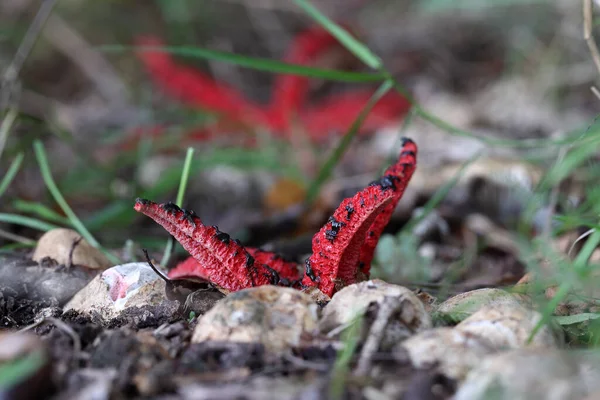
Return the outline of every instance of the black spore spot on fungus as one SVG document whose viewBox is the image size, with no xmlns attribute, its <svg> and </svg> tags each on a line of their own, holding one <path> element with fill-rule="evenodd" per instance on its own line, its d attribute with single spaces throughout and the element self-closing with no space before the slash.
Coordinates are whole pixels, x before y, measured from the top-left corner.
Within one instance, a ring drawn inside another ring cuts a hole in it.
<svg viewBox="0 0 600 400">
<path fill-rule="evenodd" d="M 334 241 L 337 235 L 337 231 L 333 230 L 326 230 L 325 233 L 326 239 L 332 242 Z"/>
<path fill-rule="evenodd" d="M 369 237 L 373 237 L 375 236 L 375 232 L 373 231 L 369 231 L 368 233 Z"/>
<path fill-rule="evenodd" d="M 245 258 L 246 256 L 245 266 L 249 271 L 249 275 L 253 287 L 256 286 L 255 281 L 255 276 L 258 271 L 254 267 L 255 260 L 246 250 L 245 252 Z"/>
<path fill-rule="evenodd" d="M 194 226 L 194 229 L 196 226 L 196 222 L 195 220 L 197 217 L 196 213 L 192 210 L 190 210 L 182 209 L 183 213 L 183 214 L 180 219 L 181 220 L 187 220 L 190 224 Z"/>
<path fill-rule="evenodd" d="M 233 239 L 233 242 L 238 245 L 241 246 L 242 246 L 242 244 L 240 240 L 238 239 Z"/>
<path fill-rule="evenodd" d="M 246 259 L 245 264 L 246 268 L 250 269 L 254 267 L 255 260 L 246 250 L 245 255 Z"/>
<path fill-rule="evenodd" d="M 338 221 L 337 221 L 333 216 L 329 218 L 328 222 L 332 223 L 331 224 L 331 229 L 325 231 L 325 235 L 328 240 L 332 242 L 333 242 L 342 227 L 346 225 L 345 223 Z"/>
<path fill-rule="evenodd" d="M 311 263 L 309 259 L 306 259 L 305 262 L 305 275 L 309 277 L 313 282 L 317 282 L 317 278 L 313 271 Z"/>
<path fill-rule="evenodd" d="M 407 137 L 402 137 L 401 140 L 401 145 L 404 146 L 409 143 L 413 143 L 415 142 L 411 139 Z"/>
<path fill-rule="evenodd" d="M 268 272 L 269 283 L 272 285 L 278 285 L 281 281 L 281 279 L 277 271 L 276 271 L 264 263 L 263 266 Z"/>
<path fill-rule="evenodd" d="M 151 201 L 147 199 L 139 198 L 137 198 L 136 201 L 136 203 L 138 203 L 142 205 L 146 205 L 151 204 Z"/>
<path fill-rule="evenodd" d="M 361 197 L 359 202 L 362 209 L 363 208 L 365 207 L 365 201 L 363 197 Z"/>
<path fill-rule="evenodd" d="M 182 210 L 173 202 L 169 202 L 164 204 L 163 203 L 162 207 L 167 213 L 174 214 Z"/>
<path fill-rule="evenodd" d="M 389 189 L 396 190 L 396 182 L 398 179 L 398 177 L 391 175 L 385 175 L 378 180 L 370 183 L 369 186 L 378 186 L 383 190 L 387 190 Z"/>
<path fill-rule="evenodd" d="M 269 274 L 267 277 L 269 278 L 269 282 L 271 285 L 275 285 L 287 287 L 292 287 L 292 286 L 297 284 L 297 281 L 291 281 L 285 278 L 282 278 L 277 271 L 265 264 L 263 264 L 263 267 L 267 270 Z"/>
<path fill-rule="evenodd" d="M 347 204 L 349 205 L 346 205 L 345 209 L 347 212 L 346 219 L 349 220 L 351 219 L 351 216 L 355 210 L 351 204 Z"/>
<path fill-rule="evenodd" d="M 409 156 L 416 157 L 416 155 L 414 151 L 404 151 L 400 153 L 400 157 L 405 156 Z"/>
<path fill-rule="evenodd" d="M 215 227 L 216 232 L 214 236 L 216 239 L 227 245 L 230 243 L 231 238 L 227 233 L 223 232 L 220 231 L 217 226 L 213 226 L 214 229 Z"/>
</svg>

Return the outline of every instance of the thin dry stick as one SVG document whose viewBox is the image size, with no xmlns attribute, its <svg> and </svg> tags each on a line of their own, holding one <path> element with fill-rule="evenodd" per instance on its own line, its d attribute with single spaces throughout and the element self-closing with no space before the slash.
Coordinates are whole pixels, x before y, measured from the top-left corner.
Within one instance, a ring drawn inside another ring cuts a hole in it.
<svg viewBox="0 0 600 400">
<path fill-rule="evenodd" d="M 600 52 L 592 34 L 593 18 L 593 9 L 592 0 L 582 0 L 583 10 L 584 34 L 584 38 L 587 44 L 593 59 L 595 66 L 600 74 Z M 596 95 L 597 89 L 595 93 L 594 91 L 595 87 L 592 85 L 592 90 Z"/>
<path fill-rule="evenodd" d="M 374 354 L 376 353 L 385 334 L 385 330 L 392 315 L 401 307 L 402 301 L 402 297 L 385 296 L 383 300 L 379 305 L 379 309 L 375 320 L 372 325 L 367 338 L 365 342 L 353 375 L 359 376 L 363 376 L 367 374 L 371 366 L 371 362 Z"/>
<path fill-rule="evenodd" d="M 0 229 L 0 237 L 19 243 L 26 245 L 32 245 L 36 243 L 35 241 L 23 236 L 19 235 Z"/>
<path fill-rule="evenodd" d="M 46 21 L 50 15 L 57 0 L 44 0 L 41 5 L 34 19 L 30 25 L 14 57 L 4 73 L 2 85 L 2 91 L 8 91 L 2 94 L 3 98 L 0 101 L 0 109 L 4 109 L 7 106 L 12 86 L 15 82 L 25 61 L 38 38 L 41 31 Z M 7 97 L 5 98 L 5 93 Z"/>
<path fill-rule="evenodd" d="M 16 119 L 18 112 L 15 108 L 11 107 L 5 116 L 0 126 L 0 157 L 1 157 L 11 129 Z"/>
<path fill-rule="evenodd" d="M 574 249 L 577 243 L 579 242 L 590 235 L 595 232 L 595 229 L 590 229 L 584 233 L 577 238 L 572 244 L 569 249 L 567 253 L 567 256 L 570 257 L 572 252 Z"/>
<path fill-rule="evenodd" d="M 18 76 L 26 59 L 30 53 L 39 35 L 57 0 L 44 0 L 39 9 L 34 19 L 30 25 L 15 54 L 11 62 L 4 72 L 0 86 L 0 112 L 9 107 L 9 111 L 2 122 L 0 130 L 0 156 L 2 153 L 10 130 L 15 120 L 18 113 L 17 109 L 11 104 L 11 98 L 17 83 Z"/>
<path fill-rule="evenodd" d="M 47 20 L 46 28 L 43 33 L 45 39 L 75 64 L 94 85 L 103 98 L 109 102 L 118 104 L 124 103 L 128 95 L 126 87 L 111 64 L 97 51 L 92 48 L 84 39 L 61 18 L 57 15 L 53 15 Z"/>
<path fill-rule="evenodd" d="M 30 325 L 27 326 L 18 331 L 18 333 L 29 331 L 39 326 L 46 324 L 51 324 L 56 326 L 60 330 L 66 333 L 71 339 L 73 343 L 74 351 L 74 358 L 80 354 L 82 347 L 80 336 L 67 324 L 59 319 L 52 317 L 43 317 L 38 320 Z"/>
</svg>

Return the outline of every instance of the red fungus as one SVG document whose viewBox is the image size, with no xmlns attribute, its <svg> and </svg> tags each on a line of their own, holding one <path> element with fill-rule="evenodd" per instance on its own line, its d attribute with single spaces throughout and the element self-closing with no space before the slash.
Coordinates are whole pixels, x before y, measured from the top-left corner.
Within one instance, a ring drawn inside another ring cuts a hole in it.
<svg viewBox="0 0 600 400">
<path fill-rule="evenodd" d="M 300 118 L 307 132 L 313 141 L 320 141 L 332 133 L 343 133 L 348 131 L 356 118 L 367 104 L 372 95 L 371 90 L 360 90 L 333 96 L 308 109 L 302 111 Z M 359 133 L 368 133 L 385 126 L 401 116 L 410 108 L 410 104 L 405 98 L 400 96 L 395 92 L 387 92 L 373 107 L 362 124 Z"/>
<path fill-rule="evenodd" d="M 192 211 L 181 209 L 173 203 L 158 204 L 144 199 L 137 199 L 133 209 L 148 216 L 163 227 L 194 257 L 185 261 L 169 273 L 169 278 L 176 279 L 199 279 L 206 280 L 228 291 L 236 291 L 244 288 L 269 284 L 292 284 L 299 279 L 299 274 L 295 264 L 284 260 L 275 254 L 256 249 L 247 249 L 227 234 L 218 230 L 216 226 L 205 226 Z"/>
<path fill-rule="evenodd" d="M 210 111 L 223 114 L 228 118 L 237 121 L 251 121 L 257 123 L 268 124 L 266 114 L 263 110 L 246 99 L 236 90 L 214 80 L 207 75 L 190 67 L 177 64 L 169 53 L 159 48 L 165 46 L 161 39 L 151 36 L 144 36 L 136 39 L 136 45 L 144 47 L 157 47 L 152 50 L 142 50 L 137 53 L 155 84 L 169 95 L 189 105 L 206 109 Z"/>
<path fill-rule="evenodd" d="M 306 286 L 316 286 L 324 293 L 330 296 L 340 288 L 368 278 L 374 251 L 380 236 L 386 226 L 416 167 L 416 145 L 410 139 L 403 139 L 403 146 L 398 161 L 387 169 L 381 179 L 373 183 L 352 197 L 344 200 L 327 222 L 313 238 L 312 244 L 313 254 L 306 262 L 306 273 L 302 283 Z"/>
<path fill-rule="evenodd" d="M 341 287 L 368 278 L 370 266 L 376 245 L 406 187 L 416 167 L 417 146 L 409 139 L 403 139 L 403 145 L 397 162 L 386 170 L 382 177 L 352 197 L 344 200 L 320 231 L 314 235 L 312 245 L 313 254 L 306 262 L 302 286 L 315 286 L 329 297 Z M 268 284 L 296 286 L 299 275 L 296 265 L 273 253 L 251 248 L 245 248 L 238 242 L 216 228 L 205 226 L 193 212 L 181 209 L 172 203 L 158 204 L 148 200 L 138 199 L 135 204 L 135 210 L 149 216 L 171 233 L 193 257 L 180 264 L 168 274 L 170 278 L 198 278 L 207 280 L 228 291 L 234 291 L 249 287 Z"/>
<path fill-rule="evenodd" d="M 281 74 L 276 77 L 273 87 L 270 107 L 269 111 L 273 129 L 280 130 L 287 132 L 291 127 L 292 120 L 303 106 L 307 103 L 309 91 L 309 80 L 307 77 L 288 74 Z M 317 25 L 300 33 L 294 37 L 289 51 L 284 57 L 284 61 L 292 64 L 303 65 L 308 65 L 316 59 L 317 57 L 338 44 L 337 40 L 326 30 Z"/>
<path fill-rule="evenodd" d="M 269 106 L 262 106 L 247 99 L 242 94 L 222 83 L 217 82 L 205 73 L 177 63 L 168 52 L 159 49 L 153 50 L 144 49 L 136 52 L 154 83 L 167 94 L 185 104 L 214 112 L 223 116 L 217 125 L 208 130 L 202 130 L 200 134 L 193 135 L 194 139 L 205 140 L 221 133 L 228 133 L 232 123 L 239 126 L 267 128 L 272 134 L 287 137 L 291 136 L 294 128 L 292 121 L 296 116 L 310 138 L 315 141 L 326 139 L 332 132 L 337 133 L 345 132 L 365 105 L 373 92 L 361 90 L 332 96 L 316 107 L 307 108 L 309 78 L 288 74 L 281 74 L 276 77 Z M 288 53 L 284 57 L 285 61 L 300 65 L 310 64 L 320 55 L 338 45 L 337 40 L 321 27 L 316 26 L 301 33 L 295 37 Z M 390 92 L 376 104 L 360 131 L 367 132 L 377 129 L 401 118 L 408 110 L 410 105 L 405 98 L 395 92 Z M 158 38 L 150 36 L 142 36 L 136 42 L 139 46 L 161 47 L 164 43 Z M 143 131 L 158 134 L 163 129 L 150 128 Z"/>
</svg>

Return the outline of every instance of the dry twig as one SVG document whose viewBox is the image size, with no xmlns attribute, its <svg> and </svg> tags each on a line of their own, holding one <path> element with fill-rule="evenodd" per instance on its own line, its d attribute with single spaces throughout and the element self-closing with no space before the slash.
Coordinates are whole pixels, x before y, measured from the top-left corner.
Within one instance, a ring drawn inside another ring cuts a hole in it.
<svg viewBox="0 0 600 400">
<path fill-rule="evenodd" d="M 584 34 L 584 38 L 587 44 L 593 59 L 595 66 L 600 74 L 600 52 L 594 38 L 592 34 L 593 20 L 593 9 L 592 0 L 582 0 L 583 10 Z M 598 90 L 592 85 L 591 91 L 598 97 Z"/>
<path fill-rule="evenodd" d="M 362 349 L 354 374 L 357 376 L 363 376 L 367 374 L 371 366 L 373 356 L 378 350 L 385 333 L 386 328 L 391 317 L 401 306 L 403 298 L 390 296 L 386 296 L 379 305 L 379 309 L 375 320 L 372 325 L 367 338 Z"/>
</svg>

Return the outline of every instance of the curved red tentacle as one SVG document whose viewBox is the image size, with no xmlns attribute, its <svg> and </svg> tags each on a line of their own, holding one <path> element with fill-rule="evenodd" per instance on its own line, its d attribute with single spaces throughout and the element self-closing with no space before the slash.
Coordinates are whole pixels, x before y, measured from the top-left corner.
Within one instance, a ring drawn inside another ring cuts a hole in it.
<svg viewBox="0 0 600 400">
<path fill-rule="evenodd" d="M 295 263 L 286 260 L 272 253 L 256 249 L 247 249 L 238 241 L 233 239 L 226 233 L 219 231 L 217 227 L 204 225 L 193 212 L 181 209 L 172 203 L 159 204 L 143 199 L 137 199 L 133 209 L 148 216 L 165 228 L 192 256 L 194 261 L 188 259 L 169 272 L 169 277 L 175 279 L 199 279 L 206 280 L 228 291 L 235 291 L 250 287 L 271 284 L 294 285 L 299 278 L 299 273 Z"/>
<path fill-rule="evenodd" d="M 306 262 L 306 272 L 302 284 L 306 286 L 316 286 L 324 293 L 330 296 L 340 288 L 361 280 L 367 279 L 374 250 L 380 237 L 405 189 L 416 167 L 417 146 L 409 139 L 405 139 L 397 162 L 388 168 L 380 180 L 375 182 L 352 197 L 344 200 L 336 210 L 325 226 L 313 236 L 313 254 Z"/>
<path fill-rule="evenodd" d="M 158 49 L 142 49 L 136 52 L 155 84 L 170 96 L 177 99 L 185 104 L 224 114 L 229 118 L 242 122 L 268 125 L 268 118 L 266 112 L 259 106 L 252 103 L 236 90 L 216 81 L 201 71 L 176 63 L 168 52 L 159 49 L 165 45 L 160 39 L 152 36 L 141 36 L 136 41 L 136 45 L 146 47 L 154 47 Z"/>
<path fill-rule="evenodd" d="M 329 135 L 347 132 L 373 95 L 372 90 L 360 90 L 333 96 L 302 112 L 300 116 L 303 125 L 311 139 L 315 141 L 323 140 Z M 374 131 L 401 119 L 412 106 L 403 96 L 395 92 L 387 92 L 373 107 L 361 126 L 361 133 L 369 133 Z"/>
<path fill-rule="evenodd" d="M 269 113 L 275 129 L 282 132 L 289 131 L 294 112 L 299 112 L 302 107 L 306 104 L 309 90 L 309 78 L 302 76 L 287 74 L 281 74 L 276 77 L 273 87 Z M 319 25 L 316 25 L 294 36 L 289 52 L 284 56 L 283 60 L 289 63 L 300 65 L 306 65 L 313 61 L 320 55 L 338 44 L 337 40 L 329 32 Z"/>
</svg>

